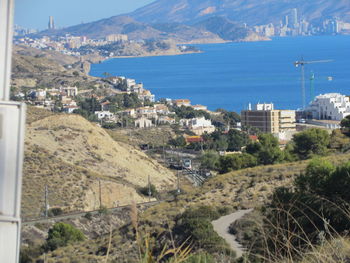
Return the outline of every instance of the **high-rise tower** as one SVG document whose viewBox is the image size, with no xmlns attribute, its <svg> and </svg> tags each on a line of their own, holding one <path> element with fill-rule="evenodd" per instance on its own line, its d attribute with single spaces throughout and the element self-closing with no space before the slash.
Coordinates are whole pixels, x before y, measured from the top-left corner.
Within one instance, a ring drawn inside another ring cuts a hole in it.
<svg viewBox="0 0 350 263">
<path fill-rule="evenodd" d="M 49 20 L 48 27 L 49 30 L 54 30 L 55 28 L 54 20 L 53 16 L 49 16 Z"/>
<path fill-rule="evenodd" d="M 295 28 L 299 27 L 298 26 L 298 12 L 296 8 L 292 9 L 290 12 L 289 19 L 289 23 L 290 27 Z"/>
</svg>

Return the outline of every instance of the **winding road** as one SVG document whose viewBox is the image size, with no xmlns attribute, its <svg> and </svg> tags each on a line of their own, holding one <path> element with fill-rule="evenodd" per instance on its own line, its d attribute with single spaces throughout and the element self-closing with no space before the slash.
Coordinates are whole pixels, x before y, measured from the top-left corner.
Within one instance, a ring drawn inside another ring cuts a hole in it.
<svg viewBox="0 0 350 263">
<path fill-rule="evenodd" d="M 239 210 L 231 214 L 222 217 L 217 220 L 212 221 L 212 226 L 213 224 L 214 229 L 219 235 L 220 236 L 226 240 L 226 241 L 230 246 L 232 250 L 236 252 L 237 258 L 241 257 L 244 253 L 244 249 L 241 244 L 238 243 L 235 236 L 229 233 L 229 226 L 234 222 L 240 219 L 245 215 L 253 211 L 253 209 L 249 209 L 245 210 Z"/>
</svg>

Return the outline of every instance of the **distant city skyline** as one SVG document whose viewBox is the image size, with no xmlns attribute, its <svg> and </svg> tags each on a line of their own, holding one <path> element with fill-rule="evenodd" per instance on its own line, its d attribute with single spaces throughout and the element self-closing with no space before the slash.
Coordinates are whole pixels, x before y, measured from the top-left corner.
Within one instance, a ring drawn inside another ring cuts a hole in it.
<svg viewBox="0 0 350 263">
<path fill-rule="evenodd" d="M 70 26 L 82 23 L 90 22 L 129 12 L 155 1 L 156 0 L 130 0 L 126 1 L 120 0 L 62 0 L 58 1 L 50 0 L 15 0 L 15 24 L 16 24 L 22 27 L 42 30 L 47 29 L 50 16 L 53 16 L 55 23 L 55 27 L 58 28 Z"/>
</svg>

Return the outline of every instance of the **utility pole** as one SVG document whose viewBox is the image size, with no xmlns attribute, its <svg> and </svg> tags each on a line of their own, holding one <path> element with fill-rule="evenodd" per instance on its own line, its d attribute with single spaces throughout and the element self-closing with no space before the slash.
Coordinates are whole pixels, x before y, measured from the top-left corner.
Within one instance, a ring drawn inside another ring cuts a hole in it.
<svg viewBox="0 0 350 263">
<path fill-rule="evenodd" d="M 180 184 L 179 175 L 179 171 L 177 171 L 177 194 L 180 194 L 181 193 Z"/>
<path fill-rule="evenodd" d="M 148 175 L 148 189 L 149 203 L 151 200 L 151 194 L 152 196 L 151 186 L 150 175 Z"/>
<path fill-rule="evenodd" d="M 45 218 L 48 218 L 49 205 L 48 194 L 48 187 L 49 186 L 45 185 Z"/>
<path fill-rule="evenodd" d="M 99 178 L 99 197 L 100 209 L 102 209 L 102 196 L 101 185 L 101 181 Z"/>
<path fill-rule="evenodd" d="M 166 163 L 165 154 L 165 141 L 163 136 L 163 159 L 164 163 Z"/>
</svg>

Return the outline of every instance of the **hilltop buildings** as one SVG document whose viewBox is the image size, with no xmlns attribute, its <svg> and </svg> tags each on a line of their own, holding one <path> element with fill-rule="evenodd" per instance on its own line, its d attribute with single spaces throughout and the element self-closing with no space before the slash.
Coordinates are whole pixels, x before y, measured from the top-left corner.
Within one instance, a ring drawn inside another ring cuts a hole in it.
<svg viewBox="0 0 350 263">
<path fill-rule="evenodd" d="M 109 42 L 127 42 L 128 40 L 128 36 L 124 34 L 111 34 L 106 36 L 106 41 Z"/>
<path fill-rule="evenodd" d="M 274 110 L 274 104 L 256 104 L 253 110 L 250 105 L 249 110 L 245 110 L 241 112 L 241 116 L 242 126 L 248 127 L 252 127 L 258 129 L 262 132 L 267 133 L 277 134 L 289 132 L 294 132 L 296 129 L 296 115 L 295 111 L 291 110 Z"/>
</svg>

